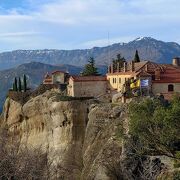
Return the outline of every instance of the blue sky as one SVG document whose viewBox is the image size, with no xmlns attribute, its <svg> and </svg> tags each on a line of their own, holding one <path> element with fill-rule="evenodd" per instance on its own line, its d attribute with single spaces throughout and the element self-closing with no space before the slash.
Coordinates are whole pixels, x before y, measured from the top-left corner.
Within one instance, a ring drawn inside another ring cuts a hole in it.
<svg viewBox="0 0 180 180">
<path fill-rule="evenodd" d="M 44 49 L 48 48 L 55 49 L 66 49 L 89 48 L 96 46 L 104 46 L 108 45 L 108 31 L 110 35 L 110 44 L 120 42 L 127 42 L 142 36 L 150 36 L 157 39 L 167 41 L 174 41 L 180 43 L 180 13 L 179 9 L 180 5 L 180 0 L 0 0 L 0 51 L 3 51 L 19 49 Z"/>
</svg>

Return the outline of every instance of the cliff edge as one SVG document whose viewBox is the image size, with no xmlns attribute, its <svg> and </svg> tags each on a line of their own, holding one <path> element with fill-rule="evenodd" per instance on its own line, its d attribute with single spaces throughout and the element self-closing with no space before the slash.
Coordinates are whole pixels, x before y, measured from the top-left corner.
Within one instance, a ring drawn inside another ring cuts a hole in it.
<svg viewBox="0 0 180 180">
<path fill-rule="evenodd" d="M 7 97 L 4 107 L 3 113 L 1 119 L 1 126 L 5 124 L 12 137 L 16 137 L 20 140 L 21 144 L 25 144 L 30 147 L 41 147 L 43 151 L 47 153 L 48 159 L 54 159 L 54 163 L 59 163 L 61 168 L 63 166 L 63 178 L 73 180 L 102 180 L 125 179 L 131 180 L 139 167 L 139 161 L 135 160 L 131 158 L 131 150 L 125 142 L 123 137 L 128 131 L 128 122 L 127 105 L 121 104 L 101 103 L 94 100 L 82 99 L 68 99 L 60 100 L 58 92 L 48 91 L 31 99 L 24 103 L 15 101 Z M 153 166 L 154 159 L 159 159 L 165 164 L 172 164 L 167 159 L 163 160 L 163 157 L 151 157 L 146 161 L 140 164 L 144 166 L 148 163 Z M 62 177 L 62 172 L 60 172 L 60 177 Z M 157 171 L 160 173 L 161 169 Z M 51 179 L 55 179 L 53 176 Z M 58 177 L 57 179 L 62 179 Z"/>
</svg>

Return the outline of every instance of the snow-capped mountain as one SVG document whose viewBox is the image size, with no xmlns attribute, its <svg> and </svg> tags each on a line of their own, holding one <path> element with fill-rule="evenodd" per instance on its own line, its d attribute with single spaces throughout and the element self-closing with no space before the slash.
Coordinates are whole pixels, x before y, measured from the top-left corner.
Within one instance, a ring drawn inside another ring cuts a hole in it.
<svg viewBox="0 0 180 180">
<path fill-rule="evenodd" d="M 81 49 L 73 50 L 47 50 L 49 49 L 41 50 L 19 50 L 7 52 L 0 53 L 0 69 L 10 68 L 24 63 L 33 61 L 45 63 L 50 64 L 64 64 L 77 65 L 82 66 L 88 61 L 90 56 L 93 56 L 98 64 L 104 65 L 109 63 L 118 53 L 121 53 L 127 60 L 131 60 L 134 56 L 136 48 L 139 52 L 140 58 L 144 60 L 150 60 L 161 63 L 170 63 L 172 58 L 175 56 L 180 56 L 180 45 L 176 43 L 172 42 L 165 42 L 154 39 L 150 37 L 140 37 L 128 43 L 117 43 L 107 47 L 95 47 L 91 49 L 87 49 L 79 50 Z"/>
</svg>

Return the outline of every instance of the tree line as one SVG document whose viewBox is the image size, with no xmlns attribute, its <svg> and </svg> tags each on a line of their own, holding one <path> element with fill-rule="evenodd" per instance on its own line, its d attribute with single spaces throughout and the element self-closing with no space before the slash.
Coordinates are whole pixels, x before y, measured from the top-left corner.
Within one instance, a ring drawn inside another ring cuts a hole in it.
<svg viewBox="0 0 180 180">
<path fill-rule="evenodd" d="M 83 72 L 80 74 L 83 76 L 98 76 L 100 75 L 98 71 L 98 69 L 95 64 L 95 60 L 94 57 L 90 57 L 89 61 L 88 62 L 85 66 Z M 126 62 L 126 59 L 122 56 L 120 55 L 122 54 L 117 54 L 116 58 L 114 60 L 114 58 L 112 59 L 113 69 L 117 69 L 119 65 L 119 68 L 122 68 L 124 66 L 124 62 Z M 135 55 L 133 61 L 133 62 L 137 63 L 140 62 L 140 58 L 139 55 L 138 50 L 136 50 Z"/>
</svg>

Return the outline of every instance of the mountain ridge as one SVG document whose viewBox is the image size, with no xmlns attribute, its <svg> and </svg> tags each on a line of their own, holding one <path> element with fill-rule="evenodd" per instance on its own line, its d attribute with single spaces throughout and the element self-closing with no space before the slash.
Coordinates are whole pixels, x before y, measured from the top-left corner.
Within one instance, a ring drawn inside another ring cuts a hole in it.
<svg viewBox="0 0 180 180">
<path fill-rule="evenodd" d="M 39 62 L 56 65 L 57 64 L 62 64 L 77 65 L 82 66 L 87 63 L 87 62 L 92 55 L 95 59 L 98 65 L 106 65 L 111 62 L 112 58 L 115 58 L 117 54 L 121 53 L 127 60 L 133 60 L 135 52 L 138 49 L 141 60 L 148 60 L 153 61 L 159 63 L 171 63 L 172 58 L 176 56 L 180 56 L 180 44 L 173 42 L 166 42 L 149 37 L 140 37 L 128 43 L 115 43 L 109 46 L 101 47 L 94 47 L 90 49 L 85 49 L 63 50 L 54 49 L 34 50 L 17 50 L 4 52 L 0 53 L 0 70 L 11 68 L 24 63 L 33 62 L 31 61 Z"/>
</svg>

